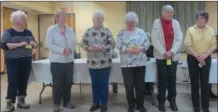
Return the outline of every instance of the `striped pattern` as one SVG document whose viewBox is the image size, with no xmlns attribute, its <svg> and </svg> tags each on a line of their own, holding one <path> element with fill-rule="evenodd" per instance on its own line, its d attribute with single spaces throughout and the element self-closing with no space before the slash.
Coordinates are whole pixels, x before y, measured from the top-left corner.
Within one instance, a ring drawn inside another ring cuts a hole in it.
<svg viewBox="0 0 218 112">
<path fill-rule="evenodd" d="M 26 29 L 22 32 L 18 32 L 12 28 L 10 28 L 6 30 L 3 34 L 2 39 L 2 43 L 17 43 L 25 41 L 26 42 L 35 41 L 35 39 L 33 37 L 32 32 Z M 4 50 L 4 56 L 7 58 L 13 58 L 28 57 L 32 56 L 32 49 L 26 49 L 25 46 L 23 47 L 21 47 L 13 49 L 8 50 Z"/>
</svg>

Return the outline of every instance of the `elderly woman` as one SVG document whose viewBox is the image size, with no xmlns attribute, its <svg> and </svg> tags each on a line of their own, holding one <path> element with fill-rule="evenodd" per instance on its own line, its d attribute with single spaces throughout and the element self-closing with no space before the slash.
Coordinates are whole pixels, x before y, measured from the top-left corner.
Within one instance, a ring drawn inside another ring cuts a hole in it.
<svg viewBox="0 0 218 112">
<path fill-rule="evenodd" d="M 203 112 L 209 112 L 209 98 L 210 94 L 209 87 L 209 75 L 211 64 L 211 54 L 217 47 L 217 42 L 215 33 L 213 29 L 213 28 L 206 24 L 208 21 L 209 16 L 207 12 L 200 12 L 198 13 L 197 13 L 195 18 L 196 20 L 196 25 L 193 26 L 188 29 L 186 35 L 185 40 L 185 44 L 187 48 L 188 54 L 187 59 L 190 77 L 191 81 L 191 85 L 192 101 L 194 109 L 194 112 L 200 112 L 199 90 L 199 81 L 200 79 L 201 89 L 201 100 L 202 104 Z"/>
<path fill-rule="evenodd" d="M 156 59 L 157 70 L 158 80 L 158 95 L 157 95 L 159 106 L 158 104 L 158 109 L 163 112 L 165 112 L 165 110 L 166 90 L 168 90 L 168 94 L 167 99 L 168 100 L 170 104 L 170 108 L 174 111 L 178 111 L 178 108 L 176 104 L 176 94 L 177 96 L 176 87 L 176 75 L 177 67 L 179 56 L 179 50 L 182 44 L 183 39 L 182 38 L 183 35 L 181 31 L 179 23 L 177 20 L 173 19 L 173 15 L 174 11 L 173 7 L 169 5 L 165 5 L 162 9 L 162 16 L 160 19 L 156 19 L 154 22 L 152 30 L 151 38 L 153 47 L 154 47 L 154 56 Z"/>
<path fill-rule="evenodd" d="M 46 41 L 48 48 L 50 52 L 49 58 L 51 63 L 50 68 L 52 74 L 53 90 L 52 92 L 53 94 L 54 112 L 60 112 L 61 110 L 60 106 L 61 102 L 62 97 L 63 99 L 63 107 L 70 109 L 76 108 L 75 107 L 75 106 L 71 104 L 71 89 L 73 81 L 73 77 L 74 59 L 74 51 L 76 48 L 76 39 L 74 33 L 72 29 L 66 25 L 66 15 L 64 11 L 62 10 L 57 10 L 55 14 L 55 18 L 56 24 L 48 28 L 47 32 Z"/>
<path fill-rule="evenodd" d="M 111 31 L 107 28 L 103 26 L 104 18 L 104 12 L 102 11 L 96 11 L 93 15 L 93 27 L 87 29 L 85 33 L 84 34 L 83 39 L 82 48 L 87 51 L 87 61 L 91 78 L 92 84 L 93 100 L 93 104 L 91 108 L 90 107 L 90 111 L 94 111 L 100 108 L 101 108 L 101 112 L 107 112 L 108 92 L 109 75 L 110 75 L 112 61 L 110 52 L 115 48 L 115 42 L 112 35 Z"/>
<path fill-rule="evenodd" d="M 27 16 L 25 12 L 19 11 L 17 11 L 12 13 L 11 17 L 11 21 L 13 25 L 12 27 L 7 29 L 3 34 L 2 39 L 1 46 L 4 51 L 5 60 L 6 64 L 8 80 L 8 87 L 6 101 L 7 99 L 7 104 L 5 109 L 4 112 L 10 112 L 15 110 L 14 104 L 16 99 L 16 96 L 18 96 L 18 102 L 17 107 L 19 108 L 28 109 L 29 105 L 25 103 L 25 99 L 26 95 L 28 81 L 31 69 L 32 57 L 32 49 L 34 49 L 38 46 L 35 40 L 31 31 L 25 28 L 26 26 L 27 20 Z"/>
<path fill-rule="evenodd" d="M 117 39 L 117 46 L 120 51 L 121 63 L 122 72 L 126 91 L 126 95 L 128 103 L 129 109 L 128 107 L 128 112 L 134 112 L 135 106 L 135 100 L 137 105 L 137 109 L 141 112 L 146 112 L 146 110 L 144 107 L 144 91 L 145 91 L 144 87 L 145 71 L 145 67 L 147 58 L 145 53 L 148 48 L 149 48 L 150 44 L 149 40 L 146 35 L 144 31 L 142 29 L 136 28 L 136 24 L 137 25 L 139 21 L 137 16 L 134 12 L 130 12 L 125 15 L 125 20 L 126 28 L 120 31 L 118 36 Z M 134 89 L 136 94 L 136 99 L 134 96 Z"/>
</svg>

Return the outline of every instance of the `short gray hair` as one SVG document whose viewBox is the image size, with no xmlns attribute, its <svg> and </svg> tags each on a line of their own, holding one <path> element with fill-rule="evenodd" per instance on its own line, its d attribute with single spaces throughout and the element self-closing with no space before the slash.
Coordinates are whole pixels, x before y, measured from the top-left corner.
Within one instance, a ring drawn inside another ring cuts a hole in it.
<svg viewBox="0 0 218 112">
<path fill-rule="evenodd" d="M 105 12 L 101 10 L 97 10 L 99 11 L 95 11 L 93 14 L 92 18 L 93 20 L 98 16 L 103 16 L 104 17 L 105 16 Z"/>
<path fill-rule="evenodd" d="M 58 11 L 57 9 L 54 15 L 54 18 L 57 23 L 57 21 L 58 17 L 62 14 L 65 15 L 66 14 L 62 9 L 58 9 Z"/>
<path fill-rule="evenodd" d="M 10 17 L 12 24 L 16 24 L 18 22 L 22 20 L 26 20 L 25 21 L 27 20 L 27 16 L 26 13 L 20 10 L 16 11 L 11 14 L 11 19 Z"/>
<path fill-rule="evenodd" d="M 162 7 L 162 14 L 166 12 L 174 12 L 174 8 L 170 5 L 166 5 Z"/>
<path fill-rule="evenodd" d="M 134 22 L 136 24 L 140 23 L 139 22 L 139 20 L 137 14 L 134 12 L 129 12 L 125 15 L 124 20 L 126 22 Z"/>
</svg>

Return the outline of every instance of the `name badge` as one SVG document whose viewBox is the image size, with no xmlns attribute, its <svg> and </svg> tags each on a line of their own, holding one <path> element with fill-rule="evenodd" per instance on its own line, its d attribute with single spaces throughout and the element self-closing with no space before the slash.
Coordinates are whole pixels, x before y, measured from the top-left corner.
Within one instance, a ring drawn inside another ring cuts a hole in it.
<svg viewBox="0 0 218 112">
<path fill-rule="evenodd" d="M 30 45 L 26 45 L 25 48 L 28 49 L 32 49 L 32 46 Z"/>
<path fill-rule="evenodd" d="M 168 65 L 172 65 L 172 60 L 171 59 L 167 59 L 166 65 L 167 64 Z"/>
</svg>

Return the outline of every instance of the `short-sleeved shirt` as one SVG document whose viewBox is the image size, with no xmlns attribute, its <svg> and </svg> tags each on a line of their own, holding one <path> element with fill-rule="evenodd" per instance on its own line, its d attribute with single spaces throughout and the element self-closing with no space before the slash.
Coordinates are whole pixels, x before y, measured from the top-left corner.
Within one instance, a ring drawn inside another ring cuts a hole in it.
<svg viewBox="0 0 218 112">
<path fill-rule="evenodd" d="M 5 31 L 4 32 L 2 37 L 2 41 L 1 44 L 12 43 L 19 43 L 24 41 L 29 43 L 31 41 L 35 41 L 34 37 L 33 36 L 31 31 L 26 29 L 22 32 L 19 32 L 13 29 L 14 28 L 10 28 Z M 4 50 L 4 54 L 5 58 L 16 58 L 27 57 L 31 57 L 32 55 L 32 49 L 26 49 L 24 45 L 23 47 L 19 47 L 14 49 L 10 49 Z"/>
</svg>

